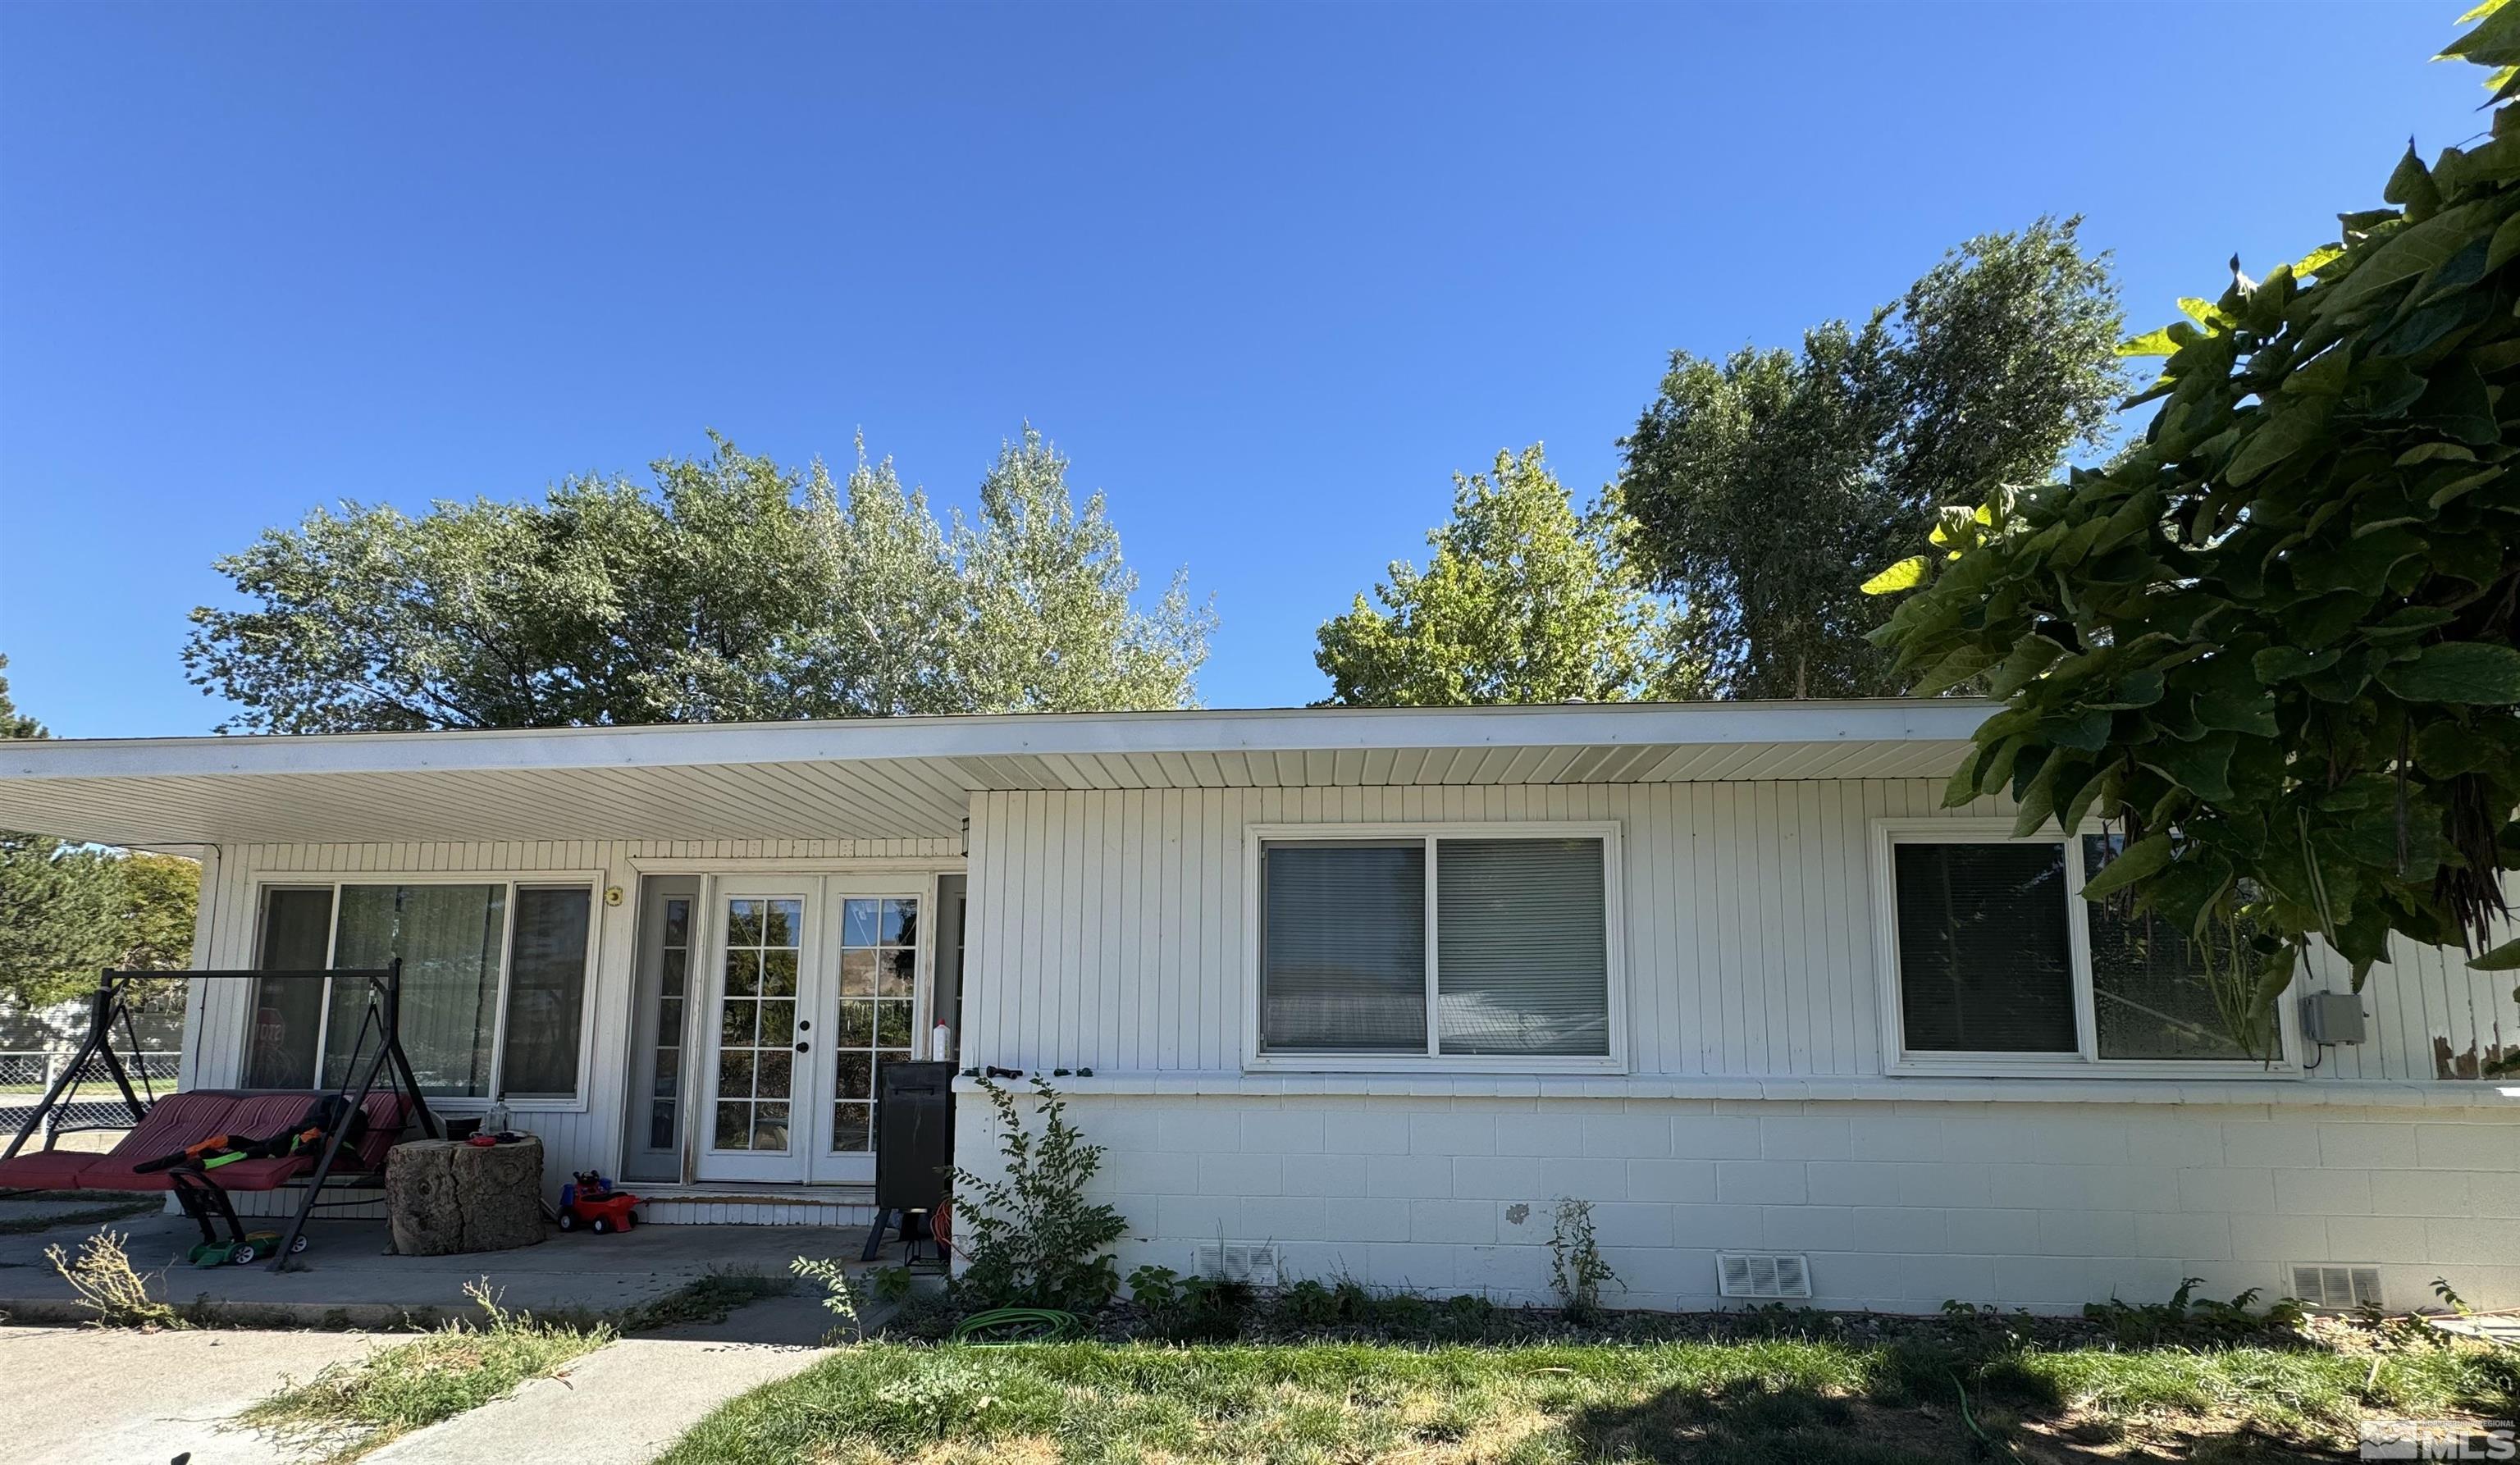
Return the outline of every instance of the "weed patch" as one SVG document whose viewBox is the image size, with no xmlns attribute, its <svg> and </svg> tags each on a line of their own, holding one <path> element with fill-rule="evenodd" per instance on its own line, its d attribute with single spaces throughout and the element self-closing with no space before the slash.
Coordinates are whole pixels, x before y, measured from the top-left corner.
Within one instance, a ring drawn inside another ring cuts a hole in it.
<svg viewBox="0 0 2520 1465">
<path fill-rule="evenodd" d="M 681 1323 L 720 1321 L 738 1310 L 763 1298 L 788 1295 L 795 1285 L 790 1278 L 772 1276 L 746 1270 L 712 1270 L 678 1289 L 621 1313 L 618 1332 L 635 1333 Z"/>
<path fill-rule="evenodd" d="M 44 1255 L 74 1291 L 78 1303 L 92 1311 L 96 1325 L 149 1330 L 180 1328 L 186 1324 L 173 1308 L 151 1293 L 151 1278 L 160 1273 L 141 1273 L 133 1266 L 124 1248 L 124 1234 L 102 1228 L 82 1240 L 75 1254 L 66 1253 L 60 1245 L 48 1246 Z"/>
<path fill-rule="evenodd" d="M 466 1290 L 485 1315 L 477 1325 L 459 1320 L 411 1342 L 382 1349 L 358 1360 L 330 1366 L 307 1383 L 287 1389 L 239 1415 L 239 1422 L 266 1432 L 307 1457 L 331 1465 L 343 1465 L 401 1436 L 499 1398 L 528 1379 L 549 1376 L 572 1360 L 612 1341 L 612 1330 L 543 1324 L 501 1309 L 486 1284 L 471 1284 Z"/>
</svg>

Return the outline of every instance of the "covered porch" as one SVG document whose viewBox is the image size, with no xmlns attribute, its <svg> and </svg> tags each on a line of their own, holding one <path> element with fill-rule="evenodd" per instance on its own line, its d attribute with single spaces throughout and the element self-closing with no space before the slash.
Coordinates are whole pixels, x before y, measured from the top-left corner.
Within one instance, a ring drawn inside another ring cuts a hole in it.
<svg viewBox="0 0 2520 1465">
<path fill-rule="evenodd" d="M 433 1108 L 460 1117 L 498 1105 L 547 1146 L 546 1189 L 596 1169 L 651 1198 L 648 1221 L 863 1226 L 874 1218 L 874 1075 L 888 1063 L 939 1054 L 965 1069 L 1033 1045 L 1019 1035 L 1050 1016 L 1013 1010 L 983 973 L 1027 961 L 1028 901 L 1101 850 L 1004 850 L 1003 888 L 975 888 L 966 869 L 975 796 L 1053 797 L 1085 790 L 1229 798 L 1234 790 L 1443 789 L 1942 776 L 1957 760 L 1985 706 L 1945 701 L 986 716 L 768 725 L 11 743 L 0 747 L 0 825 L 198 855 L 205 865 L 196 967 L 324 969 L 401 957 L 414 977 L 405 1037 Z M 187 1011 L 184 1086 L 267 1088 L 332 1081 L 340 999 L 300 984 L 196 983 Z M 1012 1043 L 973 1042 L 982 1025 Z"/>
</svg>

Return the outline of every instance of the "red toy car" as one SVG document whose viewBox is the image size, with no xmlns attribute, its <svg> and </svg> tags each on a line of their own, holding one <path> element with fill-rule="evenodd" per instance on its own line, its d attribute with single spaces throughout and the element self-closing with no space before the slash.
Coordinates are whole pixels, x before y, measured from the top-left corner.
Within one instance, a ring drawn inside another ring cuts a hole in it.
<svg viewBox="0 0 2520 1465">
<path fill-rule="evenodd" d="M 612 1190 L 609 1180 L 594 1171 L 577 1175 L 573 1182 L 562 1189 L 556 1221 L 562 1231 L 574 1231 L 582 1225 L 597 1234 L 629 1230 L 635 1225 L 631 1212 L 641 1201 L 636 1195 Z"/>
</svg>

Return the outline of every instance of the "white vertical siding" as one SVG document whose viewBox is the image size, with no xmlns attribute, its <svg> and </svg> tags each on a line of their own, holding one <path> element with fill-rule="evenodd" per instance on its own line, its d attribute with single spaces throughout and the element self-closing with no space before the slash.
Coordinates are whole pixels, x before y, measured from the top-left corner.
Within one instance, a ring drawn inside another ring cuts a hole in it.
<svg viewBox="0 0 2520 1465">
<path fill-rule="evenodd" d="M 1245 826 L 1254 823 L 1616 820 L 1622 827 L 1631 1063 L 1639 1075 L 1718 1077 L 1860 1077 L 1882 1073 L 1868 829 L 1872 820 L 1981 813 L 1944 810 L 1933 779 L 1622 784 L 1258 788 L 984 793 L 973 797 L 967 1061 L 1031 1069 L 1095 1066 L 1099 1073 L 1236 1071 L 1243 1051 Z M 2437 1039 L 2457 1054 L 2520 1042 L 2509 982 L 2468 972 L 2455 953 L 2409 949 L 2369 983 L 2370 1042 L 2330 1050 L 2314 1079 L 2433 1078 Z M 2344 986 L 2342 971 L 2325 962 L 2304 987 Z"/>
</svg>

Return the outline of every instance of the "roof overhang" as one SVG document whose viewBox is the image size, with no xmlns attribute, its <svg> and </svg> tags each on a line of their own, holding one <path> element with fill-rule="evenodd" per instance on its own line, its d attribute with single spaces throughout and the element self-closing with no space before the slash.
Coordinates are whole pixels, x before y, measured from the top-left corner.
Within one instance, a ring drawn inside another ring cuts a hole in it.
<svg viewBox="0 0 2520 1465">
<path fill-rule="evenodd" d="M 550 840 L 889 839 L 956 837 L 974 791 L 1564 783 L 1946 777 L 1992 705 L 1968 698 L 1892 700 L 990 715 L 809 722 L 273 736 L 0 741 L 0 825 L 83 840 L 148 846 L 271 842 Z"/>
</svg>

